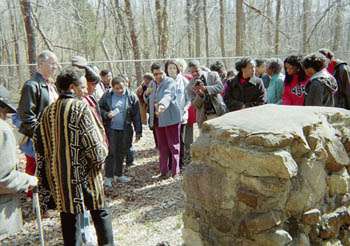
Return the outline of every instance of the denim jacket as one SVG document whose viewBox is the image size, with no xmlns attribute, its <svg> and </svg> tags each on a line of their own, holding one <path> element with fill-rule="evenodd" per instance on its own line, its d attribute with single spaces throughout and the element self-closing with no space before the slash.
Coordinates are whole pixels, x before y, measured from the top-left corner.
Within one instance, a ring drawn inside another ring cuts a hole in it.
<svg viewBox="0 0 350 246">
<path fill-rule="evenodd" d="M 149 104 L 150 129 L 154 127 L 155 109 L 155 104 L 161 104 L 165 106 L 165 111 L 159 114 L 158 121 L 159 127 L 163 127 L 172 125 L 180 123 L 182 121 L 181 112 L 176 96 L 176 84 L 174 80 L 169 77 L 165 77 L 158 86 L 155 81 L 151 81 L 150 85 L 152 89 L 152 93 L 145 99 Z"/>
</svg>

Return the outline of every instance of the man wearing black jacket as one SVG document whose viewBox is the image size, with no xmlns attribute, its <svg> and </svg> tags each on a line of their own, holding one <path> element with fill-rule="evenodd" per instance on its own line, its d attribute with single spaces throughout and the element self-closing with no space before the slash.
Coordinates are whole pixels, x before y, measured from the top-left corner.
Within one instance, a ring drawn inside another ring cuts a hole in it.
<svg viewBox="0 0 350 246">
<path fill-rule="evenodd" d="M 327 58 L 328 62 L 328 66 L 327 68 L 328 72 L 332 74 L 337 81 L 338 86 L 338 90 L 335 94 L 335 107 L 337 107 L 344 108 L 349 110 L 350 108 L 350 69 L 349 65 L 345 62 L 334 58 L 334 53 L 327 49 L 320 49 L 319 52 Z"/>
<path fill-rule="evenodd" d="M 44 50 L 37 58 L 37 72 L 35 72 L 31 79 L 25 82 L 21 91 L 21 95 L 17 111 L 21 123 L 18 130 L 28 138 L 23 139 L 22 143 L 31 146 L 33 145 L 31 139 L 40 116 L 46 107 L 58 98 L 58 94 L 55 86 L 53 82 L 53 77 L 58 68 L 58 64 L 56 55 L 50 51 Z M 36 167 L 35 159 L 32 155 L 26 154 L 26 165 L 25 172 L 31 175 L 34 175 Z M 31 193 L 29 193 L 27 197 L 31 197 Z"/>
</svg>

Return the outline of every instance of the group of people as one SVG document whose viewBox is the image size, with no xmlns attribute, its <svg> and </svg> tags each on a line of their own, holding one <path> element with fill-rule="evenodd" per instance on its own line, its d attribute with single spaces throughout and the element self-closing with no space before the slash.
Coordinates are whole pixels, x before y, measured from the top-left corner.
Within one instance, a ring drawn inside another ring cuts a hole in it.
<svg viewBox="0 0 350 246">
<path fill-rule="evenodd" d="M 76 56 L 72 58 L 72 65 L 62 70 L 54 80 L 54 76 L 59 67 L 56 55 L 49 51 L 44 51 L 37 57 L 38 67 L 32 78 L 24 83 L 17 110 L 11 104 L 6 96 L 0 95 L 0 145 L 4 151 L 0 152 L 0 195 L 18 191 L 30 191 L 31 187 L 38 185 L 43 210 L 55 209 L 60 212 L 63 237 L 65 245 L 80 245 L 82 239 L 79 226 L 81 215 L 85 209 L 89 210 L 95 225 L 99 245 L 114 245 L 111 217 L 104 201 L 104 187 L 113 188 L 113 182 L 129 183 L 130 177 L 125 176 L 124 165 L 133 165 L 133 142 L 137 142 L 142 136 L 142 125 L 148 125 L 153 132 L 156 147 L 159 151 L 159 179 L 177 177 L 186 163 L 190 162 L 190 147 L 193 141 L 193 126 L 196 122 L 200 130 L 204 122 L 229 112 L 270 103 L 286 105 L 326 106 L 350 109 L 350 81 L 349 66 L 344 62 L 336 60 L 333 53 L 325 48 L 316 53 L 305 56 L 289 55 L 283 62 L 279 59 L 264 60 L 247 57 L 242 58 L 235 64 L 235 70 L 227 71 L 221 61 L 214 62 L 208 69 L 195 60 L 187 63 L 183 59 L 169 60 L 164 64 L 154 63 L 135 92 L 131 91 L 129 79 L 124 75 L 112 76 L 112 71 L 106 70 L 99 72 L 97 68 L 89 65 L 83 57 Z M 7 112 L 13 114 L 13 121 L 23 135 L 20 146 L 26 157 L 26 174 L 16 171 L 15 139 L 11 130 L 5 121 Z"/>
<path fill-rule="evenodd" d="M 284 63 L 279 59 L 273 58 L 266 60 L 245 57 L 236 62 L 234 71 L 227 71 L 221 61 L 214 62 L 209 69 L 203 66 L 196 60 L 188 62 L 187 70 L 185 60 L 167 60 L 163 66 L 157 63 L 153 64 L 151 68 L 152 74 L 145 75 L 145 82 L 136 90 L 141 102 L 141 108 L 147 108 L 149 113 L 149 127 L 154 130 L 155 141 L 159 150 L 160 177 L 164 178 L 178 175 L 183 167 L 184 160 L 188 160 L 190 146 L 193 141 L 193 123 L 197 122 L 200 129 L 205 121 L 219 116 L 229 112 L 251 107 L 262 105 L 267 103 L 285 105 L 326 106 L 350 109 L 350 69 L 346 63 L 335 59 L 333 53 L 327 49 L 322 49 L 317 52 L 306 56 L 292 55 L 285 58 Z M 143 109 L 144 114 L 148 111 Z"/>
<path fill-rule="evenodd" d="M 234 78 L 227 80 L 223 95 L 228 111 L 232 111 L 268 103 L 285 105 L 314 106 L 324 106 L 345 108 L 350 110 L 350 69 L 346 62 L 335 59 L 333 53 L 327 49 L 321 49 L 317 52 L 306 56 L 296 55 L 291 55 L 285 58 L 284 63 L 279 59 L 272 59 L 266 60 L 246 58 L 241 59 L 236 65 L 238 73 Z"/>
</svg>

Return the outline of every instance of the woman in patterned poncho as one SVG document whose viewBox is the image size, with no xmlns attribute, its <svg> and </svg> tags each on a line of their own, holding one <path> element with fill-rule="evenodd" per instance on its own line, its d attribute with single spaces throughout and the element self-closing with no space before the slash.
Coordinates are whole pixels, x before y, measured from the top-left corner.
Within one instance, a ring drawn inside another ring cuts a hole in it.
<svg viewBox="0 0 350 246">
<path fill-rule="evenodd" d="M 57 101 L 45 109 L 35 134 L 35 146 L 38 166 L 37 171 L 41 201 L 44 208 L 50 205 L 50 194 L 52 196 L 56 209 L 60 212 L 63 236 L 65 245 L 80 245 L 81 235 L 79 228 L 79 217 L 83 211 L 83 202 L 91 214 L 98 237 L 99 245 L 113 245 L 113 237 L 110 214 L 105 210 L 103 187 L 102 166 L 107 155 L 107 149 L 103 136 L 103 128 L 85 103 L 77 98 L 86 87 L 86 80 L 77 69 L 70 68 L 62 72 L 57 79 L 56 84 L 60 91 L 60 96 Z"/>
</svg>

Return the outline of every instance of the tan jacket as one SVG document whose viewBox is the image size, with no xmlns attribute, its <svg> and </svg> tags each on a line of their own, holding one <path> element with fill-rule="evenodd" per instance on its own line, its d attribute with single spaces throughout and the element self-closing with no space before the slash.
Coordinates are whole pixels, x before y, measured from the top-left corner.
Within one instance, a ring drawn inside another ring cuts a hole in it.
<svg viewBox="0 0 350 246">
<path fill-rule="evenodd" d="M 215 110 L 217 116 L 223 115 L 226 111 L 226 106 L 220 93 L 223 91 L 223 85 L 219 76 L 217 72 L 210 72 L 202 71 L 202 76 L 206 82 L 207 94 Z M 195 79 L 192 79 L 188 88 L 188 93 L 190 96 L 192 104 L 196 107 L 196 117 L 197 123 L 200 128 L 202 124 L 207 118 L 205 107 L 205 97 L 198 96 L 193 92 L 193 88 L 195 84 Z"/>
<path fill-rule="evenodd" d="M 23 191 L 27 191 L 30 183 L 31 176 L 25 173 L 16 170 L 17 159 L 16 154 L 16 141 L 13 133 L 11 128 L 5 121 L 0 119 L 0 195 L 14 193 Z"/>
</svg>

